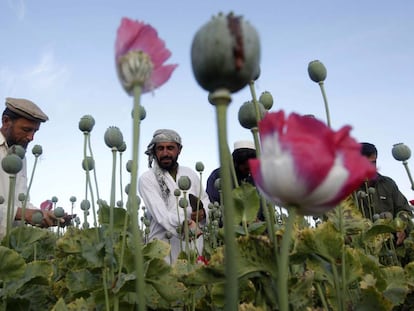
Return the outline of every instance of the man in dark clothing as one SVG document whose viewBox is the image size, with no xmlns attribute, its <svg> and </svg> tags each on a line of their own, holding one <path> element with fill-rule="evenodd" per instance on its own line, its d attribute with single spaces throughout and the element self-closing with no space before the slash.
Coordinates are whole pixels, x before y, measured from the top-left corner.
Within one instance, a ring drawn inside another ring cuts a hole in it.
<svg viewBox="0 0 414 311">
<path fill-rule="evenodd" d="M 254 184 L 253 180 L 251 176 L 250 169 L 248 162 L 249 159 L 256 158 L 256 152 L 255 147 L 253 142 L 249 141 L 237 141 L 234 145 L 234 150 L 232 154 L 233 162 L 236 175 L 237 181 L 239 185 L 244 182 Z M 216 180 L 220 178 L 220 168 L 216 168 L 218 169 L 213 170 L 207 180 L 207 184 L 206 191 L 208 195 L 211 202 L 216 202 L 220 203 L 220 194 L 215 184 Z"/>
<path fill-rule="evenodd" d="M 389 177 L 382 175 L 377 172 L 376 176 L 362 185 L 361 189 L 365 194 L 361 201 L 361 210 L 364 216 L 372 219 L 373 215 L 389 212 L 393 218 L 397 217 L 399 213 L 405 211 L 410 218 L 412 217 L 412 209 L 406 198 L 400 191 L 394 180 Z M 376 166 L 376 162 L 378 153 L 375 145 L 365 142 L 361 144 L 361 154 L 365 156 Z M 406 237 L 407 233 L 406 231 L 397 232 L 397 245 L 401 244 Z"/>
</svg>

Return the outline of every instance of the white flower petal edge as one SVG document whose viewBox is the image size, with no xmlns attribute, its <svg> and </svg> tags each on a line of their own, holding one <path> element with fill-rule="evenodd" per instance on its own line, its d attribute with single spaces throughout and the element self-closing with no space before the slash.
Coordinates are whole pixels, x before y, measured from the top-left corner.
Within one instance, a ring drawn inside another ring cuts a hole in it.
<svg viewBox="0 0 414 311">
<path fill-rule="evenodd" d="M 336 198 L 348 179 L 349 173 L 343 165 L 342 157 L 338 156 L 335 160 L 334 164 L 331 169 L 324 181 L 306 198 L 302 205 L 306 206 L 307 205 L 316 206 L 320 205 L 322 206 Z"/>
<path fill-rule="evenodd" d="M 272 135 L 269 135 L 262 139 L 262 148 L 263 152 L 261 156 L 261 166 L 260 168 L 263 181 L 263 190 L 267 196 L 277 203 L 288 202 L 295 204 L 302 201 L 308 191 L 305 182 L 299 178 L 296 173 L 295 164 L 293 158 L 288 150 L 281 150 L 277 132 Z"/>
</svg>

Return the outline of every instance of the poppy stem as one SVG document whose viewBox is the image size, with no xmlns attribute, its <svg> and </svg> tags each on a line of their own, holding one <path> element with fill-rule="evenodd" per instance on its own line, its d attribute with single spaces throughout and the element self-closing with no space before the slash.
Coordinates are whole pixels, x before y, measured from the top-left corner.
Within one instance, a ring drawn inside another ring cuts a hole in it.
<svg viewBox="0 0 414 311">
<path fill-rule="evenodd" d="M 323 98 L 325 107 L 326 114 L 327 120 L 327 124 L 331 129 L 331 124 L 329 108 L 326 93 L 324 87 L 324 83 L 322 80 L 319 84 Z"/>
<path fill-rule="evenodd" d="M 236 258 L 238 258 L 235 238 L 234 223 L 234 203 L 232 197 L 232 192 L 231 173 L 228 144 L 227 139 L 227 112 L 228 106 L 231 101 L 231 95 L 229 91 L 225 89 L 220 89 L 210 94 L 210 102 L 214 104 L 216 108 L 216 112 L 218 129 L 218 134 L 220 158 L 220 165 L 221 187 L 223 195 L 224 215 L 224 235 L 225 245 L 224 249 L 225 253 L 224 259 L 226 281 L 225 302 L 226 310 L 233 311 L 237 311 L 239 303 L 238 300 L 238 280 L 237 275 L 238 267 Z"/>
<path fill-rule="evenodd" d="M 139 230 L 138 217 L 137 178 L 138 180 L 138 156 L 141 114 L 140 113 L 140 106 L 141 86 L 137 84 L 134 88 L 134 98 L 133 119 L 132 123 L 133 133 L 132 151 L 131 180 L 128 196 L 128 202 L 127 206 L 131 221 L 133 241 L 132 245 L 135 245 L 135 256 L 134 260 L 136 280 L 136 295 L 138 303 L 138 310 L 142 311 L 146 310 L 145 291 L 145 283 L 143 263 L 141 230 Z"/>
<path fill-rule="evenodd" d="M 290 245 L 292 240 L 292 236 L 293 226 L 295 222 L 296 216 L 296 207 L 288 208 L 288 217 L 286 223 L 281 245 L 280 257 L 278 261 L 278 286 L 279 310 L 282 311 L 289 311 L 289 293 L 288 289 L 289 271 L 289 261 Z"/>
</svg>

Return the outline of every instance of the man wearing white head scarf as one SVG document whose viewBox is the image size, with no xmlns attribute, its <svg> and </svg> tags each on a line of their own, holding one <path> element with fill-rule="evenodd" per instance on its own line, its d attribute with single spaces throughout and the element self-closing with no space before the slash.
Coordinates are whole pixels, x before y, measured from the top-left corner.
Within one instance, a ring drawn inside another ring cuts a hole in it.
<svg viewBox="0 0 414 311">
<path fill-rule="evenodd" d="M 198 213 L 194 211 L 190 204 L 187 208 L 187 212 L 182 208 L 177 206 L 177 197 L 173 194 L 178 187 L 177 182 L 181 176 L 187 176 L 191 182 L 191 187 L 187 192 L 187 196 L 191 194 L 200 199 L 201 205 L 207 208 L 209 201 L 207 194 L 201 186 L 198 174 L 192 169 L 178 164 L 178 157 L 182 149 L 182 143 L 180 135 L 173 130 L 167 129 L 160 129 L 155 131 L 145 153 L 148 157 L 149 163 L 149 170 L 143 173 L 140 177 L 138 183 L 138 189 L 141 197 L 147 210 L 150 221 L 150 230 L 148 240 L 158 239 L 168 242 L 171 247 L 171 255 L 166 257 L 166 261 L 170 263 L 174 263 L 180 253 L 181 249 L 185 249 L 181 233 L 177 233 L 177 228 L 181 228 L 186 214 L 189 226 L 197 229 L 196 218 L 199 222 L 198 226 L 203 226 L 207 220 L 207 214 L 203 208 L 199 209 Z M 195 245 L 201 254 L 203 246 L 203 237 L 201 236 L 195 240 Z M 168 234 L 172 237 L 170 239 L 166 238 Z"/>
</svg>

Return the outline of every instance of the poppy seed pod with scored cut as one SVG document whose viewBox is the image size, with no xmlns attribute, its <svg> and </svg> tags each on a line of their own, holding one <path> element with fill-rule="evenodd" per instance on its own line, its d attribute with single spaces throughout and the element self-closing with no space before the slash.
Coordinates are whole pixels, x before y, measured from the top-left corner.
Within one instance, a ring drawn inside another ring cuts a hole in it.
<svg viewBox="0 0 414 311">
<path fill-rule="evenodd" d="M 260 45 L 258 33 L 253 27 L 240 16 L 235 16 L 232 12 L 227 15 L 219 13 L 197 31 L 192 42 L 191 52 L 191 56 L 193 72 L 198 83 L 202 88 L 210 92 L 223 88 L 231 92 L 235 92 L 243 88 L 251 81 L 256 79 L 260 71 Z"/>
</svg>

